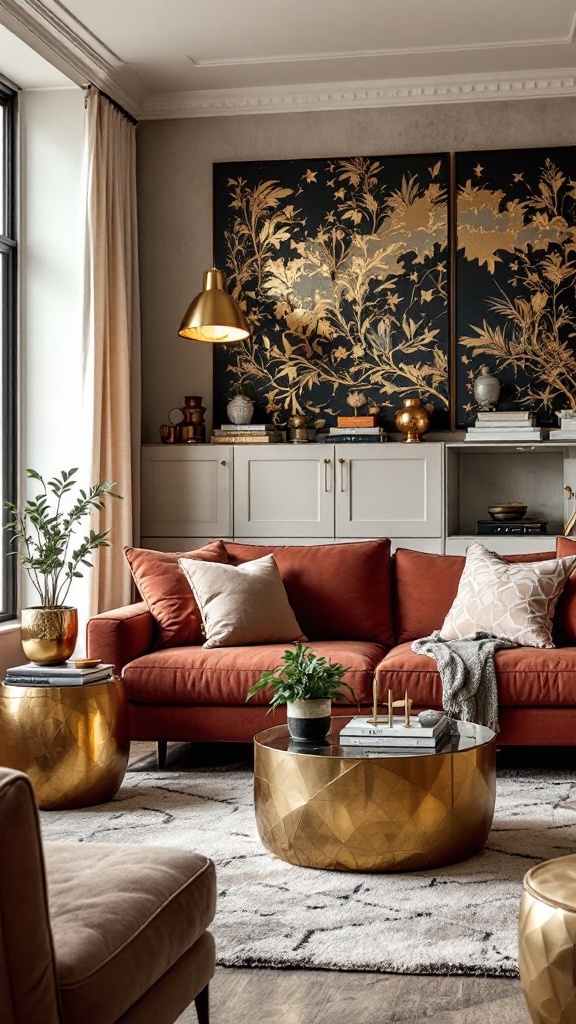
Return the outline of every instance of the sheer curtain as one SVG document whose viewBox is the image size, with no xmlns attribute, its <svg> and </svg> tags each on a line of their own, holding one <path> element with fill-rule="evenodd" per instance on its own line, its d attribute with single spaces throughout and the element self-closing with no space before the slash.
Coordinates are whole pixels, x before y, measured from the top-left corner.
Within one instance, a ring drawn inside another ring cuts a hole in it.
<svg viewBox="0 0 576 1024">
<path fill-rule="evenodd" d="M 94 568 L 91 572 L 90 615 L 127 603 L 132 599 L 131 578 L 122 548 L 138 538 L 140 417 L 140 336 L 136 209 L 135 126 L 93 86 L 87 92 L 86 129 L 87 149 L 86 268 L 84 332 L 84 396 L 92 411 L 92 455 L 91 482 L 110 480 L 117 482 L 115 490 L 123 496 L 123 501 L 106 500 L 106 510 L 94 524 L 94 529 L 111 528 L 110 545 L 95 552 Z"/>
</svg>

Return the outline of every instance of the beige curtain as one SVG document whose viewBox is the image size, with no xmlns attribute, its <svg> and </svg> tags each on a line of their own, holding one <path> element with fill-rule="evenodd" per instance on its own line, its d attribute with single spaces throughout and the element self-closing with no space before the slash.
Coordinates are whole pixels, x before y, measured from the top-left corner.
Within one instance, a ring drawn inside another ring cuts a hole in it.
<svg viewBox="0 0 576 1024">
<path fill-rule="evenodd" d="M 87 95 L 87 183 L 84 392 L 87 403 L 91 405 L 93 426 L 91 482 L 114 480 L 123 501 L 106 500 L 106 510 L 93 524 L 95 529 L 111 527 L 110 546 L 95 552 L 94 569 L 91 573 L 90 615 L 127 603 L 133 598 L 130 575 L 122 547 L 132 544 L 139 534 L 140 358 L 140 338 L 136 211 L 135 126 L 95 88 L 91 86 Z"/>
</svg>

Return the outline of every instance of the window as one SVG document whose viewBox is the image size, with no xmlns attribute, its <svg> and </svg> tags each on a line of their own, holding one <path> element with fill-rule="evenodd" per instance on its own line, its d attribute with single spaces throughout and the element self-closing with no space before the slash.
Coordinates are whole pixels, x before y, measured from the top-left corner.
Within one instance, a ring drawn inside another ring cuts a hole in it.
<svg viewBox="0 0 576 1024">
<path fill-rule="evenodd" d="M 0 455 L 1 469 L 0 505 L 2 509 L 2 526 L 9 518 L 3 507 L 6 500 L 15 501 L 16 485 L 16 449 L 17 445 L 16 416 L 17 383 L 16 368 L 16 262 L 15 143 L 16 93 L 0 82 L 0 346 L 1 426 Z M 10 546 L 10 535 L 3 528 L 1 537 L 0 576 L 0 622 L 16 616 L 16 558 L 5 558 Z"/>
</svg>

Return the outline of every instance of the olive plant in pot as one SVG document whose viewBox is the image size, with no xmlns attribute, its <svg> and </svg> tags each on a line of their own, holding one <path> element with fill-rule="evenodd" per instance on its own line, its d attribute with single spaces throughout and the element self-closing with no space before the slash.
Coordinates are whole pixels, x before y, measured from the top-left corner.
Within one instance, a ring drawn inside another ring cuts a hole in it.
<svg viewBox="0 0 576 1024">
<path fill-rule="evenodd" d="M 285 651 L 277 668 L 263 673 L 255 685 L 249 690 L 246 701 L 268 686 L 273 691 L 269 711 L 286 703 L 288 728 L 292 738 L 300 741 L 317 742 L 324 739 L 330 727 L 331 703 L 333 699 L 354 700 L 354 693 L 351 687 L 342 680 L 346 670 L 340 663 L 332 663 L 303 644 L 296 644 L 294 648 Z"/>
<path fill-rule="evenodd" d="M 79 524 L 96 510 L 103 510 L 103 497 L 120 498 L 112 489 L 116 484 L 106 481 L 93 485 L 86 491 L 78 487 L 76 477 L 78 470 L 74 468 L 60 473 L 46 482 L 37 470 L 27 469 L 27 476 L 40 484 L 39 492 L 27 501 L 21 512 L 12 502 L 5 502 L 5 507 L 13 516 L 6 526 L 16 547 L 9 553 L 17 556 L 39 598 L 39 605 L 22 609 L 21 616 L 22 647 L 27 658 L 38 665 L 58 664 L 70 658 L 76 644 L 78 629 L 77 608 L 65 604 L 73 579 L 82 578 L 81 567 L 93 567 L 89 557 L 93 551 L 107 545 L 108 529 L 98 532 L 91 529 L 79 542 L 74 540 Z M 75 488 L 78 494 L 66 497 Z"/>
</svg>

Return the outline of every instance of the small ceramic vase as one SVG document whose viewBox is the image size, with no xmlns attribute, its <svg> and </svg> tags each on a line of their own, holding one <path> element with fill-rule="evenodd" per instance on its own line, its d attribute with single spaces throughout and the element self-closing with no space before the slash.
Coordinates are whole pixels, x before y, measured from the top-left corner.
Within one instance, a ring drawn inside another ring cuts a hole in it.
<svg viewBox="0 0 576 1024">
<path fill-rule="evenodd" d="M 487 366 L 482 366 L 480 375 L 475 379 L 473 387 L 474 396 L 478 405 L 478 409 L 483 412 L 494 411 L 500 394 L 500 382 L 495 376 L 491 375 Z"/>
<path fill-rule="evenodd" d="M 287 723 L 291 739 L 303 742 L 315 742 L 323 740 L 329 732 L 331 717 L 331 699 L 300 699 L 287 704 Z"/>
<path fill-rule="evenodd" d="M 402 408 L 395 414 L 395 422 L 398 429 L 405 434 L 404 443 L 417 443 L 421 441 L 421 435 L 428 429 L 430 421 L 430 416 L 428 411 L 422 404 L 420 398 L 407 398 L 402 401 Z"/>
<path fill-rule="evenodd" d="M 250 423 L 252 419 L 254 408 L 254 403 L 247 396 L 239 395 L 229 401 L 226 408 L 229 421 L 233 424 L 238 425 L 242 425 Z"/>
</svg>

